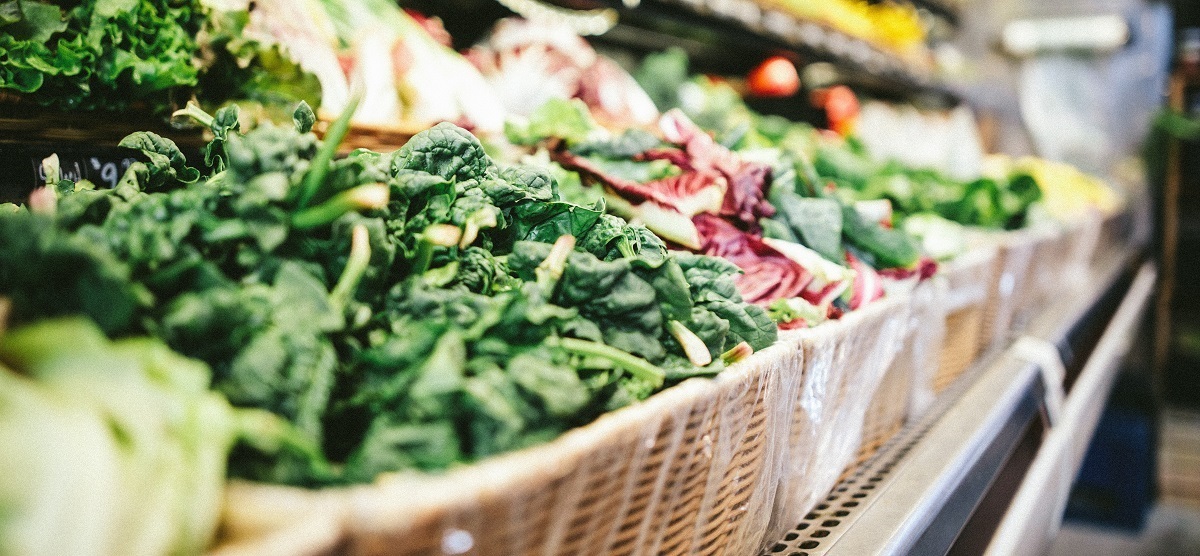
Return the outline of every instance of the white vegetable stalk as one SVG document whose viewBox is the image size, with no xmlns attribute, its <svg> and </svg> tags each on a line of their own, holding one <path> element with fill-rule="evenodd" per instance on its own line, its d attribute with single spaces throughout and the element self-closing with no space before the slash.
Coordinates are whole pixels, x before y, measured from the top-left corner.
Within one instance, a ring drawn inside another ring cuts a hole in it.
<svg viewBox="0 0 1200 556">
<path fill-rule="evenodd" d="M 693 332 L 680 322 L 672 320 L 668 324 L 668 329 L 671 334 L 681 345 L 689 361 L 693 364 L 699 367 L 704 367 L 712 363 L 712 357 L 706 344 Z"/>
</svg>

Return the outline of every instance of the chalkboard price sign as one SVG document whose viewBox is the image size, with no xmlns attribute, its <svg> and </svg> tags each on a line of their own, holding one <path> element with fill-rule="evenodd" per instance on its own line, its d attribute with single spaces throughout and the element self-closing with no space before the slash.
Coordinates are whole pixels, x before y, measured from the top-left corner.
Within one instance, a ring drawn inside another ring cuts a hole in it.
<svg viewBox="0 0 1200 556">
<path fill-rule="evenodd" d="M 59 157 L 62 178 L 74 181 L 87 180 L 99 187 L 114 187 L 129 166 L 141 159 L 141 154 L 134 150 L 117 147 L 97 147 L 0 144 L 0 202 L 22 202 L 34 188 L 44 185 L 45 179 L 42 161 L 53 153 Z"/>
<path fill-rule="evenodd" d="M 93 182 L 99 187 L 115 187 L 125 170 L 138 159 L 132 157 L 117 159 L 103 158 L 95 156 L 71 159 L 63 159 L 60 155 L 61 178 L 74 181 L 87 180 Z M 40 160 L 35 162 L 31 160 L 39 183 L 44 183 L 46 176 Z"/>
</svg>

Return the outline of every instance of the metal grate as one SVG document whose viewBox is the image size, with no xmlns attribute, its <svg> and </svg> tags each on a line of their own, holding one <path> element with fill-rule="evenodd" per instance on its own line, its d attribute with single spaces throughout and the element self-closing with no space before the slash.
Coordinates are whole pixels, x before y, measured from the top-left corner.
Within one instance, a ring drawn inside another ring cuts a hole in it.
<svg viewBox="0 0 1200 556">
<path fill-rule="evenodd" d="M 906 426 L 881 447 L 877 453 L 855 469 L 851 475 L 835 486 L 831 493 L 798 524 L 764 552 L 764 556 L 816 556 L 825 554 L 875 500 L 879 492 L 886 490 L 892 479 L 893 470 L 902 465 L 907 455 L 924 437 L 929 430 L 970 386 L 978 375 L 1000 355 L 999 350 L 993 350 L 977 360 L 952 386 L 942 393 L 924 416 Z"/>
</svg>

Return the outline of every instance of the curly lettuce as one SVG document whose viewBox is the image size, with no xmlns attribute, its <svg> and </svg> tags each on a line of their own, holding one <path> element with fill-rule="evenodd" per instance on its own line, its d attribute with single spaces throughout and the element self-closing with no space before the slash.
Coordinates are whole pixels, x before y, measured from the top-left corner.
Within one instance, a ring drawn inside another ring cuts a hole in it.
<svg viewBox="0 0 1200 556">
<path fill-rule="evenodd" d="M 196 1 L 144 0 L 86 0 L 66 10 L 53 3 L 36 0 L 9 0 L 0 3 L 0 91 L 7 91 L 35 103 L 59 109 L 100 109 L 119 110 L 141 105 L 159 113 L 170 108 L 171 90 L 196 85 L 199 71 L 192 58 L 197 48 L 194 38 L 202 16 Z"/>
</svg>

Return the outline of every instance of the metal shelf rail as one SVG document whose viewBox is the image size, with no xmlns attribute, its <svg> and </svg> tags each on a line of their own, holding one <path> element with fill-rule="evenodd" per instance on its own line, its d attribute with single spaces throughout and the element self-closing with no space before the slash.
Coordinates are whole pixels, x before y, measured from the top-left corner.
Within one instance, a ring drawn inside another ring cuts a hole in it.
<svg viewBox="0 0 1200 556">
<path fill-rule="evenodd" d="M 766 554 L 789 556 L 885 554 L 1040 554 L 1057 533 L 1066 500 L 1116 372 L 1138 328 L 1152 292 L 1156 274 L 1152 263 L 1136 267 L 1139 255 L 1129 249 L 1096 265 L 1082 295 L 1065 297 L 1042 312 L 1008 348 L 987 354 L 922 417 L 911 423 L 839 486 L 798 525 L 766 550 Z M 1101 332 L 1088 335 L 1099 319 Z"/>
<path fill-rule="evenodd" d="M 802 20 L 777 9 L 763 6 L 752 0 L 639 0 L 629 3 L 622 0 L 596 0 L 596 4 L 616 10 L 620 15 L 620 25 L 596 39 L 636 51 L 654 51 L 670 46 L 682 46 L 694 58 L 728 58 L 717 63 L 718 73 L 748 71 L 762 56 L 739 56 L 745 52 L 792 52 L 804 62 L 827 62 L 836 67 L 840 82 L 889 98 L 920 98 L 926 102 L 941 105 L 956 105 L 959 99 L 955 93 L 936 78 L 932 66 L 901 58 L 861 39 L 816 22 Z M 571 4 L 570 0 L 555 0 L 559 4 Z M 734 66 L 751 64 L 743 69 Z"/>
</svg>

